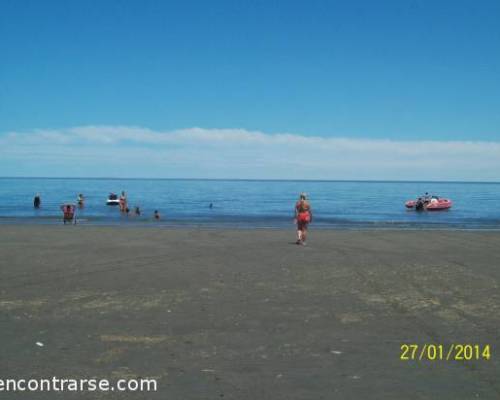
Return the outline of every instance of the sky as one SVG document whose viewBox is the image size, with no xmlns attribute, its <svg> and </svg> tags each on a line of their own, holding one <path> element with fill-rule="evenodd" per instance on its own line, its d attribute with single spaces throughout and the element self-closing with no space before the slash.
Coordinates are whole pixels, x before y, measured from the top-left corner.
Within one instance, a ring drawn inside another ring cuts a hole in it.
<svg viewBox="0 0 500 400">
<path fill-rule="evenodd" d="M 0 0 L 0 176 L 62 176 L 200 178 L 450 180 L 500 181 L 500 2 L 496 1 L 282 1 L 50 1 Z"/>
</svg>

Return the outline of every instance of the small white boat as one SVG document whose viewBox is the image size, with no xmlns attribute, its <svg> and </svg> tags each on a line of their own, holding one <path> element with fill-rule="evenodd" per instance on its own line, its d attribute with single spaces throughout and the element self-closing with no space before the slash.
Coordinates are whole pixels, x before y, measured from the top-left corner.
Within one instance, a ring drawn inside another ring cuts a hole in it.
<svg viewBox="0 0 500 400">
<path fill-rule="evenodd" d="M 111 193 L 108 197 L 106 204 L 112 206 L 119 205 L 120 203 L 120 201 L 117 195 L 113 193 Z"/>
</svg>

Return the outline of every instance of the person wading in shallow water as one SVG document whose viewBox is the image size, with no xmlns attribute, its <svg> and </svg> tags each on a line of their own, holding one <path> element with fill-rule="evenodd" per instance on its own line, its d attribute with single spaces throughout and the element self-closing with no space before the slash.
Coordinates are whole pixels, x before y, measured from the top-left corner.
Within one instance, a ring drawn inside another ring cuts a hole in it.
<svg viewBox="0 0 500 400">
<path fill-rule="evenodd" d="M 83 208 L 84 206 L 84 198 L 83 194 L 80 193 L 77 198 L 77 203 L 80 208 Z"/>
<path fill-rule="evenodd" d="M 305 193 L 301 193 L 298 201 L 295 206 L 295 218 L 294 220 L 297 226 L 297 239 L 296 244 L 306 245 L 306 240 L 308 224 L 312 221 L 312 210 L 309 202 Z"/>
<path fill-rule="evenodd" d="M 61 211 L 62 209 L 63 215 L 63 222 L 66 226 L 67 223 L 72 224 L 70 223 L 76 224 L 75 213 L 75 208 L 73 205 L 69 204 L 65 204 L 60 206 Z"/>
<path fill-rule="evenodd" d="M 126 195 L 124 191 L 122 191 L 120 196 L 119 199 L 119 203 L 120 211 L 122 212 L 126 212 L 127 204 L 127 199 Z"/>
<path fill-rule="evenodd" d="M 35 210 L 36 209 L 40 208 L 41 204 L 41 197 L 39 193 L 38 192 L 35 196 L 33 202 Z"/>
</svg>

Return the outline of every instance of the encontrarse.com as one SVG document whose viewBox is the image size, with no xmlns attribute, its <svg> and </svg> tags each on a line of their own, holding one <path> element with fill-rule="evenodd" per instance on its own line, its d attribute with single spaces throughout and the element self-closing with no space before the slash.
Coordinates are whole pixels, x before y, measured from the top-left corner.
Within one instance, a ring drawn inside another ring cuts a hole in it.
<svg viewBox="0 0 500 400">
<path fill-rule="evenodd" d="M 98 391 L 116 391 L 120 392 L 129 391 L 133 392 L 140 391 L 157 391 L 157 383 L 155 379 L 149 379 L 145 378 L 137 379 L 123 379 L 117 380 L 114 384 L 106 379 L 69 379 L 53 377 L 49 379 L 0 379 L 0 392 L 22 392 L 26 391 L 35 392 L 39 391 L 72 392 L 87 391 L 91 392 Z"/>
</svg>

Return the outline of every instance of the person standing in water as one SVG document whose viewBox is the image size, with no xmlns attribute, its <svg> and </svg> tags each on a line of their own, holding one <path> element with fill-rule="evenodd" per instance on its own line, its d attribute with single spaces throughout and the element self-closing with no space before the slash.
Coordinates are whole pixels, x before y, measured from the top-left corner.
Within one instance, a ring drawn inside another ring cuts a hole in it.
<svg viewBox="0 0 500 400">
<path fill-rule="evenodd" d="M 34 207 L 36 209 L 40 208 L 41 204 L 41 197 L 39 193 L 36 193 L 36 194 L 33 201 Z"/>
<path fill-rule="evenodd" d="M 294 220 L 297 226 L 297 239 L 296 244 L 301 245 L 299 244 L 306 245 L 306 241 L 308 224 L 312 221 L 312 210 L 309 202 L 305 193 L 301 193 L 298 201 L 295 206 L 295 218 Z"/>
<path fill-rule="evenodd" d="M 75 207 L 73 205 L 69 204 L 65 204 L 60 206 L 61 211 L 62 209 L 63 215 L 63 222 L 65 226 L 68 222 L 70 224 L 72 223 L 76 225 L 75 211 Z"/>
<path fill-rule="evenodd" d="M 120 196 L 119 199 L 119 203 L 120 211 L 122 212 L 126 212 L 127 206 L 127 199 L 126 195 L 124 191 L 122 191 Z"/>
<path fill-rule="evenodd" d="M 83 194 L 80 193 L 77 198 L 77 203 L 80 208 L 83 208 L 84 206 L 84 198 Z"/>
</svg>

